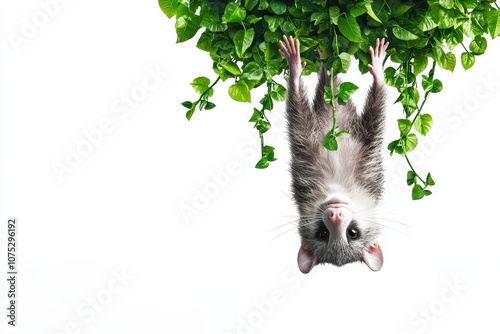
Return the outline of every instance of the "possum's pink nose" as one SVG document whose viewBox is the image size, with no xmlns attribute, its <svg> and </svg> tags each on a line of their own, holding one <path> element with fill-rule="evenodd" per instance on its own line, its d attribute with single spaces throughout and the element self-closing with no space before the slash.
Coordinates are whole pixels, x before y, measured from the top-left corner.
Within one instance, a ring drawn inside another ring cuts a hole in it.
<svg viewBox="0 0 500 334">
<path fill-rule="evenodd" d="M 340 225 L 342 222 L 344 218 L 344 217 L 341 211 L 331 210 L 328 213 L 328 219 L 332 224 L 336 225 Z"/>
</svg>

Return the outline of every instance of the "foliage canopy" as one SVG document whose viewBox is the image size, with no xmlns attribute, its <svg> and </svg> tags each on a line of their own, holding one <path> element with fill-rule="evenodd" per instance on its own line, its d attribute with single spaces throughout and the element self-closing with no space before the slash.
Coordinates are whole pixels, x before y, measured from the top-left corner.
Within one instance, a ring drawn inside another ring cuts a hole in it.
<svg viewBox="0 0 500 334">
<path fill-rule="evenodd" d="M 390 44 L 387 54 L 396 67 L 386 67 L 384 74 L 386 83 L 398 91 L 399 96 L 395 102 L 402 104 L 402 117 L 396 121 L 401 135 L 387 146 L 391 154 L 396 153 L 402 155 L 408 163 L 407 185 L 412 186 L 412 199 L 420 199 L 432 193 L 427 188 L 435 184 L 430 174 L 422 178 L 412 166 L 408 154 L 417 147 L 419 136 L 424 136 L 431 130 L 433 122 L 431 114 L 423 112 L 423 107 L 429 95 L 441 92 L 443 83 L 435 77 L 436 66 L 453 72 L 459 62 L 466 71 L 474 65 L 476 56 L 483 54 L 487 48 L 487 34 L 494 40 L 500 33 L 500 12 L 495 0 L 429 0 L 425 1 L 367 0 L 350 1 L 310 0 L 236 0 L 232 1 L 184 0 L 159 0 L 160 7 L 169 19 L 174 17 L 178 43 L 192 39 L 201 30 L 197 43 L 198 48 L 209 53 L 217 78 L 212 81 L 205 77 L 195 78 L 191 85 L 200 96 L 197 100 L 183 102 L 188 121 L 196 110 L 211 110 L 216 105 L 209 101 L 214 92 L 214 86 L 220 81 L 232 80 L 227 92 L 234 101 L 251 103 L 251 90 L 266 84 L 267 90 L 250 118 L 261 139 L 261 159 L 256 163 L 256 168 L 266 168 L 274 159 L 274 147 L 264 144 L 264 134 L 272 127 L 265 113 L 273 110 L 274 102 L 284 101 L 287 90 L 273 79 L 287 71 L 287 61 L 279 54 L 277 41 L 284 35 L 292 35 L 300 40 L 302 60 L 307 63 L 303 76 L 318 71 L 322 62 L 326 62 L 332 73 L 345 73 L 356 62 L 361 74 L 368 72 L 369 55 L 368 48 L 380 37 L 385 37 Z M 335 103 L 342 104 L 358 87 L 349 82 L 335 95 L 331 86 L 325 90 L 325 101 L 334 107 L 334 120 L 332 130 L 326 134 L 323 143 L 326 149 L 335 150 L 338 146 L 336 138 L 349 135 L 335 124 Z M 317 49 L 321 50 L 322 60 L 318 57 Z"/>
</svg>

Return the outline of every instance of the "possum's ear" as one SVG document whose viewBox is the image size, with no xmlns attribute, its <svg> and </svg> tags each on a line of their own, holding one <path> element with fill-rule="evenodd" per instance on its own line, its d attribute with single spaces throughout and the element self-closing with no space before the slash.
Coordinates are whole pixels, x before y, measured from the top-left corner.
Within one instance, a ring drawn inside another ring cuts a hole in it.
<svg viewBox="0 0 500 334">
<path fill-rule="evenodd" d="M 378 243 L 373 243 L 375 244 L 370 245 L 368 249 L 364 253 L 362 257 L 363 262 L 372 270 L 374 271 L 378 271 L 382 268 L 383 264 L 383 255 L 382 250 Z"/>
<path fill-rule="evenodd" d="M 308 249 L 307 245 L 303 242 L 298 253 L 298 265 L 301 272 L 305 274 L 309 273 L 311 270 L 316 264 L 316 259 Z"/>
</svg>

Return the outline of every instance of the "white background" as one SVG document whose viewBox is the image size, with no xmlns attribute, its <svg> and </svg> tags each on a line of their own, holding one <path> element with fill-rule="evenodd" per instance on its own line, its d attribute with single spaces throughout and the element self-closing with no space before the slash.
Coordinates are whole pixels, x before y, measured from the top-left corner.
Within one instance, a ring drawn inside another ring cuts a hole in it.
<svg viewBox="0 0 500 334">
<path fill-rule="evenodd" d="M 431 97 L 425 109 L 434 116 L 435 127 L 414 155 L 415 165 L 424 175 L 431 170 L 437 184 L 431 197 L 412 203 L 405 181 L 406 167 L 401 157 L 387 157 L 387 191 L 378 217 L 387 227 L 380 242 L 385 254 L 385 267 L 375 274 L 359 263 L 337 268 L 330 265 L 317 267 L 307 276 L 295 269 L 299 238 L 292 224 L 279 227 L 298 218 L 290 196 L 287 163 L 289 156 L 282 118 L 284 103 L 275 104 L 274 126 L 267 137 L 279 160 L 263 171 L 252 168 L 258 159 L 257 134 L 249 122 L 253 105 L 231 101 L 226 93 L 229 82 L 218 84 L 213 100 L 218 107 L 211 111 L 196 112 L 189 123 L 180 102 L 197 98 L 189 83 L 200 74 L 215 79 L 209 55 L 195 48 L 195 40 L 177 45 L 173 20 L 168 20 L 155 1 L 68 1 L 41 27 L 16 48 L 9 39 L 43 11 L 38 0 L 1 1 L 0 61 L 1 233 L 0 333 L 229 333 L 405 333 L 498 332 L 499 297 L 498 250 L 499 221 L 498 134 L 500 93 L 499 43 L 489 41 L 487 54 L 477 58 L 475 67 L 466 73 L 458 63 L 455 73 L 436 72 L 445 85 L 442 93 Z M 9 216 L 18 217 L 18 327 L 7 326 L 6 223 Z M 66 164 L 67 152 L 86 141 L 84 133 L 98 128 L 107 118 L 112 125 L 80 162 L 59 180 L 53 168 L 54 163 Z M 139 94 L 144 80 L 154 87 L 127 114 L 116 112 L 124 95 Z M 402 116 L 392 94 L 389 102 L 387 141 L 397 137 L 396 119 Z M 352 80 L 363 85 L 354 98 L 361 105 L 370 78 L 352 71 Z M 159 71 L 158 84 L 148 78 L 148 71 Z M 316 78 L 310 77 L 307 82 L 312 89 Z M 255 94 L 253 106 L 258 106 L 259 94 Z M 191 207 L 191 214 L 181 213 Z"/>
</svg>

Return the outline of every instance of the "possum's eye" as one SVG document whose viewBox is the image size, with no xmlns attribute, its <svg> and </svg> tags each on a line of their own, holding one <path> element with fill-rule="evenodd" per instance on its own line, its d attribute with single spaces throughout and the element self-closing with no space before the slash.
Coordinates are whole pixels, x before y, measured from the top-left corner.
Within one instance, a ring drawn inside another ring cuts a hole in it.
<svg viewBox="0 0 500 334">
<path fill-rule="evenodd" d="M 316 236 L 316 238 L 321 241 L 323 241 L 327 240 L 329 234 L 328 230 L 324 227 L 322 227 L 317 231 Z"/>
<path fill-rule="evenodd" d="M 350 228 L 352 229 L 348 229 L 347 233 L 348 237 L 352 240 L 354 240 L 358 237 L 359 233 L 357 229 L 355 228 Z"/>
</svg>

